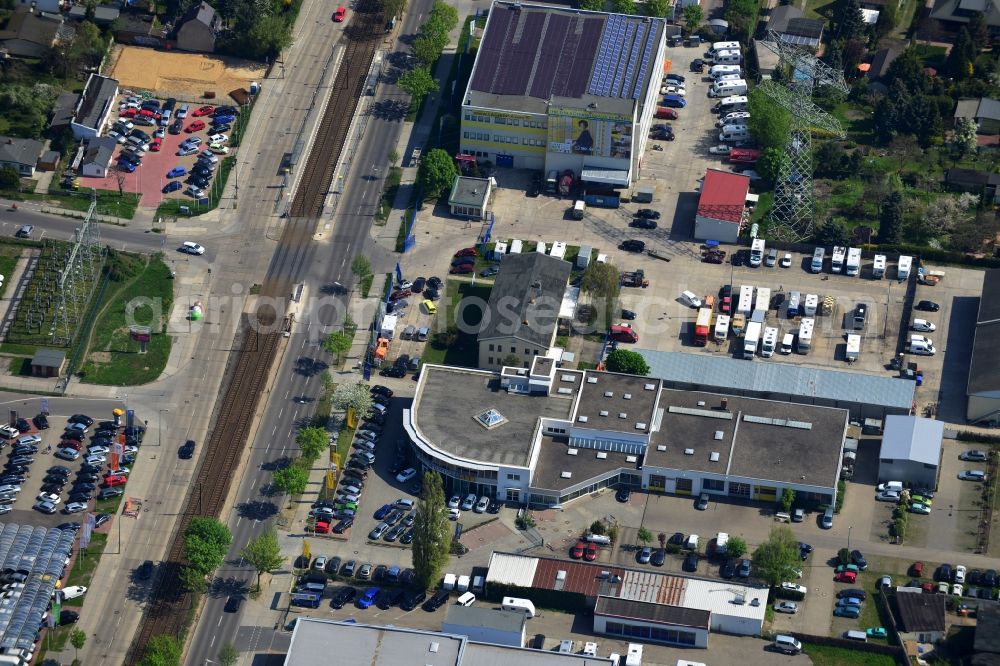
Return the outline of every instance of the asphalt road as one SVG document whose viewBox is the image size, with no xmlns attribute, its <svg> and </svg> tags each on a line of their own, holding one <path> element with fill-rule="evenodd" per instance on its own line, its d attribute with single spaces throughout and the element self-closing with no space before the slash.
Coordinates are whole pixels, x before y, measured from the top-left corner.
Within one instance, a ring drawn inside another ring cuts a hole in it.
<svg viewBox="0 0 1000 666">
<path fill-rule="evenodd" d="M 233 514 L 229 525 L 234 537 L 226 564 L 218 573 L 191 643 L 186 663 L 201 665 L 215 659 L 220 646 L 233 641 L 240 626 L 240 613 L 225 613 L 223 608 L 230 594 L 245 594 L 254 580 L 254 572 L 241 564 L 239 553 L 249 542 L 268 527 L 268 519 L 276 511 L 275 500 L 260 492 L 270 481 L 271 472 L 262 468 L 266 463 L 295 454 L 294 436 L 301 420 L 309 417 L 322 387 L 319 373 L 308 375 L 296 372 L 299 357 L 328 362 L 329 356 L 320 349 L 316 326 L 294 328 L 261 420 L 256 440 L 236 497 L 237 510 Z M 381 179 L 373 175 L 384 173 L 390 148 L 395 147 L 401 127 L 400 123 L 372 118 L 353 158 L 353 167 L 347 178 L 332 225 L 332 234 L 321 242 L 315 243 L 295 266 L 288 266 L 278 254 L 268 271 L 289 276 L 293 282 L 305 282 L 310 293 L 317 294 L 321 287 L 335 284 L 350 285 L 354 280 L 349 261 L 368 244 L 372 218 L 381 190 Z M 421 0 L 410 7 L 400 34 L 414 34 L 421 15 L 432 5 L 431 0 Z M 343 291 L 335 296 L 341 307 L 329 310 L 343 312 L 350 292 Z M 400 93 L 390 86 L 382 86 L 378 96 L 396 96 Z M 338 325 L 341 321 L 325 321 L 325 325 Z M 298 39 L 315 38 L 315 32 Z"/>
<path fill-rule="evenodd" d="M 40 212 L 31 203 L 19 203 L 16 213 L 11 211 L 8 203 L 1 204 L 3 211 L 0 221 L 0 237 L 12 236 L 22 225 L 29 224 L 35 226 L 32 239 L 51 238 L 66 240 L 72 239 L 76 230 L 82 225 L 82 220 L 68 217 L 62 217 Z M 166 239 L 165 235 L 139 229 L 120 227 L 112 224 L 102 223 L 100 227 L 102 242 L 117 250 L 147 253 L 163 250 Z"/>
</svg>

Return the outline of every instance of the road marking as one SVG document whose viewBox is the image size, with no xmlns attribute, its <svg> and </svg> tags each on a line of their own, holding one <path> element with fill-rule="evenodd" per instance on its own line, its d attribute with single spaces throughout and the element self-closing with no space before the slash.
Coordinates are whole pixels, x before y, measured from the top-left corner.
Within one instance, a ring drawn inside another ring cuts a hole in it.
<svg viewBox="0 0 1000 666">
<path fill-rule="evenodd" d="M 276 433 L 277 425 L 275 425 L 272 431 L 272 438 Z"/>
<path fill-rule="evenodd" d="M 281 417 L 283 412 L 283 406 L 280 410 L 279 408 L 278 419 L 282 418 Z"/>
<path fill-rule="evenodd" d="M 238 528 L 242 520 L 242 516 L 240 516 L 235 526 L 235 528 Z"/>
</svg>

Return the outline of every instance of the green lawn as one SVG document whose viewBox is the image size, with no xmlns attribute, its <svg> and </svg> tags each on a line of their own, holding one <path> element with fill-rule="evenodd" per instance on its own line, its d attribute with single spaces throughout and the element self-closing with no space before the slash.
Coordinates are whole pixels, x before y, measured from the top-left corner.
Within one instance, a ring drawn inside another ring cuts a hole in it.
<svg viewBox="0 0 1000 666">
<path fill-rule="evenodd" d="M 459 331 L 457 341 L 449 347 L 441 346 L 436 339 L 436 333 L 445 331 L 448 325 L 456 321 L 456 310 L 462 299 L 469 298 L 481 299 L 481 303 L 487 303 L 493 284 L 484 284 L 477 279 L 477 283 L 452 280 L 446 281 L 446 292 L 443 300 L 438 303 L 438 314 L 434 321 L 431 337 L 428 341 L 421 356 L 422 362 L 467 367 L 476 367 L 478 362 L 478 348 L 475 334 Z M 462 328 L 473 330 L 477 329 L 482 316 L 482 307 L 471 304 L 462 309 L 464 324 Z"/>
<path fill-rule="evenodd" d="M 54 204 L 64 209 L 81 212 L 88 212 L 91 201 L 90 190 L 58 190 L 55 185 L 49 193 L 23 193 L 19 194 L 20 199 Z M 102 215 L 113 216 L 132 220 L 139 201 L 138 194 L 127 192 L 123 194 L 113 190 L 97 190 L 97 203 L 96 212 Z"/>
<path fill-rule="evenodd" d="M 402 171 L 401 167 L 391 166 L 384 185 L 383 191 L 378 210 L 376 214 L 376 224 L 386 224 L 392 209 L 392 205 L 398 192 L 400 185 L 402 175 Z"/>
<path fill-rule="evenodd" d="M 895 666 L 896 662 L 892 656 L 874 654 L 866 652 L 828 646 L 824 646 L 808 643 L 803 643 L 803 650 L 811 659 L 813 666 L 847 666 L 851 665 L 864 666 Z"/>
<path fill-rule="evenodd" d="M 0 287 L 0 296 L 4 295 L 9 287 L 11 278 L 16 264 L 17 258 L 25 251 L 23 247 L 16 245 L 2 245 L 0 248 L 0 275 L 3 276 L 4 282 Z"/>
<path fill-rule="evenodd" d="M 170 336 L 163 330 L 171 312 L 173 296 L 173 281 L 170 276 L 170 269 L 163 261 L 161 255 L 156 255 L 140 266 L 138 273 L 121 283 L 110 283 L 97 307 L 95 322 L 90 334 L 84 361 L 78 372 L 86 383 L 122 386 L 144 384 L 156 379 L 165 367 L 171 348 Z M 130 338 L 129 323 L 152 326 L 153 330 L 146 354 L 139 354 L 140 344 Z M 137 303 L 130 321 L 126 319 L 126 308 Z M 154 313 L 152 306 L 137 299 L 151 299 L 158 311 Z"/>
<path fill-rule="evenodd" d="M 93 574 L 97 567 L 100 556 L 104 551 L 107 545 L 108 535 L 103 533 L 93 532 L 91 542 L 85 553 L 78 553 L 68 577 L 66 586 L 80 585 L 89 587 Z M 64 602 L 64 606 L 81 607 L 85 599 L 85 595 Z"/>
</svg>

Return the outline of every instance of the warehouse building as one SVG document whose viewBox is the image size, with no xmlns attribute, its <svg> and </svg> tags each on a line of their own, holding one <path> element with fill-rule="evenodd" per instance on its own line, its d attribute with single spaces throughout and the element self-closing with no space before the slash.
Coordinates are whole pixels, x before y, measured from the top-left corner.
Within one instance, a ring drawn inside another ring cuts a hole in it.
<svg viewBox="0 0 1000 666">
<path fill-rule="evenodd" d="M 554 593 L 582 597 L 587 608 L 593 609 L 593 632 L 624 639 L 704 648 L 708 647 L 710 631 L 734 635 L 757 636 L 762 632 L 768 597 L 767 589 L 725 580 L 710 580 L 611 565 L 499 552 L 493 552 L 486 578 L 487 596 L 497 592 L 533 600 L 537 606 Z"/>
<path fill-rule="evenodd" d="M 446 618 L 442 624 L 442 632 L 466 636 L 472 641 L 518 647 L 523 647 L 525 640 L 527 617 L 524 613 L 477 606 L 464 606 L 457 604 L 452 604 L 447 607 Z"/>
<path fill-rule="evenodd" d="M 966 417 L 969 422 L 996 427 L 1000 422 L 1000 300 L 986 295 L 1000 293 L 1000 269 L 985 271 L 983 285 L 974 337 L 967 389 L 967 412 Z"/>
<path fill-rule="evenodd" d="M 660 92 L 665 46 L 664 19 L 576 10 L 569 8 L 496 1 L 492 5 L 462 106 L 460 153 L 495 162 L 497 166 L 571 173 L 585 181 L 627 187 L 637 178 Z"/>
<path fill-rule="evenodd" d="M 376 626 L 348 621 L 342 622 L 310 617 L 299 617 L 296 622 L 283 666 L 328 666 L 332 663 L 373 666 L 511 666 L 614 666 L 610 658 L 575 654 L 566 654 L 476 641 L 466 635 L 392 626 Z"/>
<path fill-rule="evenodd" d="M 716 240 L 722 243 L 735 244 L 748 216 L 746 205 L 750 182 L 749 176 L 708 168 L 702 185 L 695 220 L 695 228 L 694 237 L 699 240 Z"/>
<path fill-rule="evenodd" d="M 629 486 L 679 494 L 715 493 L 739 499 L 774 502 L 785 487 L 818 502 L 834 502 L 848 423 L 847 410 L 682 390 L 668 390 L 656 379 L 594 371 L 570 371 L 557 368 L 551 359 L 538 358 L 529 369 L 506 366 L 499 372 L 429 365 L 423 368 L 412 405 L 404 411 L 403 422 L 417 459 L 423 467 L 442 473 L 449 493 L 486 495 L 510 502 L 544 506 L 559 505 L 606 487 Z"/>
<path fill-rule="evenodd" d="M 880 452 L 878 478 L 879 482 L 892 481 L 902 481 L 915 487 L 936 488 L 942 449 L 944 425 L 941 421 L 913 416 L 890 415 L 886 418 Z"/>
<path fill-rule="evenodd" d="M 739 359 L 715 357 L 704 354 L 637 349 L 650 367 L 650 376 L 661 378 L 666 388 L 714 392 L 786 402 L 848 409 L 852 420 L 883 419 L 890 414 L 908 415 L 914 404 L 915 383 L 911 380 L 846 371 L 809 367 L 772 361 L 768 363 L 748 363 Z"/>
</svg>

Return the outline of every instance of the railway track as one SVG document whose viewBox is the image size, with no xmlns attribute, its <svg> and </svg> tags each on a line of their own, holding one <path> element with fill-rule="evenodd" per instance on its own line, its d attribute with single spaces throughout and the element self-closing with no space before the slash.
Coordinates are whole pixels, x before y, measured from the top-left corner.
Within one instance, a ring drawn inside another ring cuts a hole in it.
<svg viewBox="0 0 1000 666">
<path fill-rule="evenodd" d="M 351 119 L 357 106 L 383 25 L 381 4 L 376 0 L 361 0 L 345 32 L 348 42 L 315 142 L 310 152 L 300 186 L 292 205 L 291 217 L 282 234 L 261 289 L 261 302 L 252 321 L 244 316 L 238 335 L 242 342 L 230 357 L 226 384 L 196 479 L 188 493 L 169 549 L 125 663 L 132 666 L 139 662 L 150 639 L 158 635 L 181 636 L 191 600 L 182 583 L 184 532 L 194 517 L 220 517 L 244 448 L 249 438 L 251 425 L 282 336 L 280 322 L 285 313 L 269 303 L 273 300 L 281 304 L 287 298 L 312 241 L 312 237 L 345 142 Z"/>
<path fill-rule="evenodd" d="M 355 14 L 345 33 L 349 38 L 340 67 L 334 81 L 329 100 L 304 169 L 302 180 L 291 205 L 290 217 L 320 216 L 322 212 L 324 201 L 332 183 L 335 169 L 341 155 L 355 108 L 360 97 L 384 24 L 381 5 L 377 0 L 361 0 L 356 7 Z"/>
</svg>

